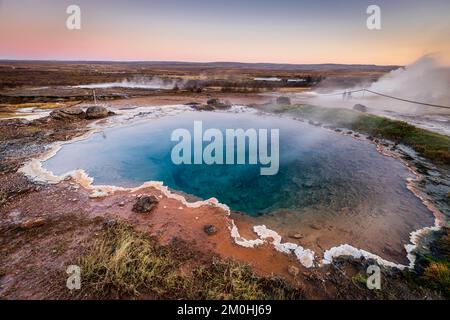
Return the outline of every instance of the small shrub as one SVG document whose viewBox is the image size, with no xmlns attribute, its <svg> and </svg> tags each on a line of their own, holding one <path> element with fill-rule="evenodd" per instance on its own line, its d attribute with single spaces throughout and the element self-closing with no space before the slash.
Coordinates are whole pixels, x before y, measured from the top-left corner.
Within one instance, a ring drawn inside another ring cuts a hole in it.
<svg viewBox="0 0 450 320">
<path fill-rule="evenodd" d="M 426 283 L 427 286 L 436 290 L 442 292 L 442 294 L 448 298 L 450 298 L 450 269 L 449 264 L 438 262 L 431 262 L 425 270 L 423 277 L 423 279 Z"/>
</svg>

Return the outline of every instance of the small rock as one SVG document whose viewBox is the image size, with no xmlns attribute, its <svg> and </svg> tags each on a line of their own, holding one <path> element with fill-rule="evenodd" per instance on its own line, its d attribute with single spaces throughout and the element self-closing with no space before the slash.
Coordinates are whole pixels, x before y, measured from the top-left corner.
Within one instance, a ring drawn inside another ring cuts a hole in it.
<svg viewBox="0 0 450 320">
<path fill-rule="evenodd" d="M 309 119 L 308 124 L 318 127 L 322 126 L 322 123 L 321 122 L 317 122 L 312 120 L 310 120 Z"/>
<path fill-rule="evenodd" d="M 204 230 L 205 233 L 210 236 L 216 234 L 217 232 L 218 231 L 216 227 L 212 225 L 205 225 L 203 230 Z"/>
<path fill-rule="evenodd" d="M 364 112 L 364 113 L 367 112 L 367 107 L 361 104 L 357 104 L 352 108 L 357 111 Z"/>
<path fill-rule="evenodd" d="M 90 106 L 92 107 L 88 107 L 86 111 L 86 119 L 99 119 L 108 117 L 110 114 L 108 110 L 104 107 L 100 106 Z"/>
<path fill-rule="evenodd" d="M 291 105 L 291 101 L 289 97 L 286 97 L 282 96 L 277 98 L 276 103 L 279 105 Z"/>
<path fill-rule="evenodd" d="M 28 230 L 42 226 L 46 223 L 46 220 L 43 218 L 34 218 L 25 221 L 20 224 L 20 228 L 26 230 Z"/>
<path fill-rule="evenodd" d="M 218 109 L 227 109 L 231 108 L 231 104 L 228 102 L 223 102 L 216 98 L 212 98 L 208 100 L 206 105 L 201 105 L 195 104 L 197 105 L 190 105 L 195 109 L 201 111 L 212 111 Z"/>
<path fill-rule="evenodd" d="M 84 119 L 85 113 L 81 108 L 75 107 L 77 108 L 68 108 L 61 110 L 63 112 L 67 114 L 77 116 Z"/>
<path fill-rule="evenodd" d="M 304 182 L 303 185 L 304 186 L 308 188 L 310 188 L 314 186 L 314 182 L 310 180 L 308 180 Z"/>
<path fill-rule="evenodd" d="M 50 117 L 57 120 L 66 121 L 70 121 L 84 119 L 86 115 L 84 111 L 80 108 L 68 108 L 64 109 L 61 109 L 52 111 L 50 115 Z"/>
<path fill-rule="evenodd" d="M 154 196 L 152 195 L 145 195 L 138 197 L 135 203 L 132 208 L 133 212 L 140 213 L 148 213 L 154 209 L 158 203 L 158 199 Z"/>
<path fill-rule="evenodd" d="M 304 238 L 305 237 L 301 234 L 297 233 L 297 234 L 290 235 L 291 238 L 299 240 L 300 239 Z"/>
<path fill-rule="evenodd" d="M 294 266 L 289 266 L 288 269 L 288 273 L 293 276 L 296 277 L 298 276 L 300 272 L 299 268 L 298 268 Z"/>
<path fill-rule="evenodd" d="M 219 99 L 213 98 L 207 100 L 207 105 L 215 105 L 219 103 L 220 102 Z"/>
<path fill-rule="evenodd" d="M 124 207 L 125 206 L 125 202 L 123 201 L 118 204 L 120 208 L 121 207 Z"/>
<path fill-rule="evenodd" d="M 106 227 L 115 227 L 118 223 L 116 219 L 112 218 L 110 219 L 108 219 L 103 222 L 103 226 Z"/>
</svg>

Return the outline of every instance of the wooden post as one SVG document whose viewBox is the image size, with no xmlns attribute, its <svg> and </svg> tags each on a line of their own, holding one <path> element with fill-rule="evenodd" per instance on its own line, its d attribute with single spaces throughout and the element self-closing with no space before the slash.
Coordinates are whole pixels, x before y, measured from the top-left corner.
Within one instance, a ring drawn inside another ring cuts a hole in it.
<svg viewBox="0 0 450 320">
<path fill-rule="evenodd" d="M 97 105 L 97 101 L 96 97 L 95 90 L 93 90 L 94 104 L 95 105 Z"/>
</svg>

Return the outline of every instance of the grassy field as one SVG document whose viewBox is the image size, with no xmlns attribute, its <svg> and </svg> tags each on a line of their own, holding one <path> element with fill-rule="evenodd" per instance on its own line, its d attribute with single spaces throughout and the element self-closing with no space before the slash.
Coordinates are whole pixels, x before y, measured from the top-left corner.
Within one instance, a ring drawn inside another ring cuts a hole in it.
<svg viewBox="0 0 450 320">
<path fill-rule="evenodd" d="M 302 291 L 291 287 L 281 280 L 275 279 L 262 278 L 254 274 L 248 266 L 232 261 L 226 261 L 214 259 L 207 263 L 198 263 L 197 255 L 178 249 L 174 246 L 159 246 L 154 240 L 143 233 L 136 231 L 124 224 L 115 224 L 107 229 L 97 240 L 89 246 L 87 253 L 76 261 L 83 271 L 83 287 L 79 297 L 85 297 L 98 299 L 143 297 L 177 299 L 243 299 L 247 300 L 274 299 L 302 299 Z"/>
<path fill-rule="evenodd" d="M 333 108 L 327 108 L 305 105 L 295 105 L 291 106 L 267 106 L 265 110 L 278 113 L 286 113 L 302 117 L 306 119 L 333 125 L 337 127 L 345 128 L 367 134 L 375 138 L 383 138 L 388 139 L 394 142 L 401 143 L 411 147 L 421 155 L 436 163 L 443 164 L 450 164 L 450 137 L 419 128 L 402 121 L 393 120 L 378 116 L 347 109 Z"/>
</svg>

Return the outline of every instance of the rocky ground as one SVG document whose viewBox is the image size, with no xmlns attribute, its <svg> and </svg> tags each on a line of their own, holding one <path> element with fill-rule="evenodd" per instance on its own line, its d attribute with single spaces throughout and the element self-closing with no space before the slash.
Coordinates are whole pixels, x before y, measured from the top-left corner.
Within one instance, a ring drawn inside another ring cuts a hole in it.
<svg viewBox="0 0 450 320">
<path fill-rule="evenodd" d="M 26 161 L 43 153 L 49 144 L 56 141 L 67 141 L 86 133 L 88 124 L 101 118 L 115 116 L 107 110 L 94 108 L 85 112 L 75 106 L 69 109 L 55 110 L 50 117 L 32 121 L 18 120 L 4 120 L 0 122 L 0 298 L 11 299 L 132 298 L 148 299 L 169 298 L 223 298 L 223 296 L 194 294 L 188 285 L 182 290 L 167 290 L 167 284 L 158 283 L 135 290 L 122 292 L 117 278 L 111 278 L 105 287 L 117 289 L 102 295 L 95 291 L 85 291 L 81 294 L 70 292 L 66 287 L 66 268 L 81 261 L 87 266 L 86 257 L 91 257 L 97 241 L 111 233 L 111 228 L 124 224 L 131 227 L 135 233 L 151 238 L 155 247 L 168 249 L 171 254 L 171 264 L 178 267 L 170 269 L 181 279 L 195 279 L 195 286 L 224 286 L 224 291 L 230 291 L 228 298 L 266 298 L 274 295 L 251 296 L 243 294 L 235 288 L 227 289 L 231 283 L 242 280 L 243 286 L 251 286 L 242 277 L 243 272 L 231 272 L 229 277 L 214 285 L 205 277 L 195 278 L 199 271 L 215 265 L 215 258 L 224 264 L 230 260 L 249 265 L 254 273 L 250 278 L 256 281 L 255 287 L 245 287 L 249 291 L 258 291 L 262 282 L 261 293 L 269 286 L 273 292 L 274 280 L 284 293 L 276 298 L 328 299 L 438 299 L 442 297 L 440 293 L 421 286 L 419 276 L 408 271 L 402 272 L 392 269 L 383 269 L 383 290 L 368 290 L 365 285 L 366 267 L 373 262 L 341 258 L 331 265 L 321 268 L 307 269 L 299 266 L 293 258 L 278 252 L 266 245 L 252 250 L 235 245 L 229 232 L 230 218 L 221 208 L 207 205 L 197 208 L 190 207 L 152 187 L 136 190 L 114 192 L 103 198 L 93 198 L 90 190 L 69 179 L 56 184 L 41 184 L 31 182 L 16 170 Z M 252 238 L 251 226 L 236 218 L 237 224 L 243 236 Z M 206 104 L 202 101 L 199 105 L 208 110 L 218 102 L 213 100 Z"/>
</svg>

